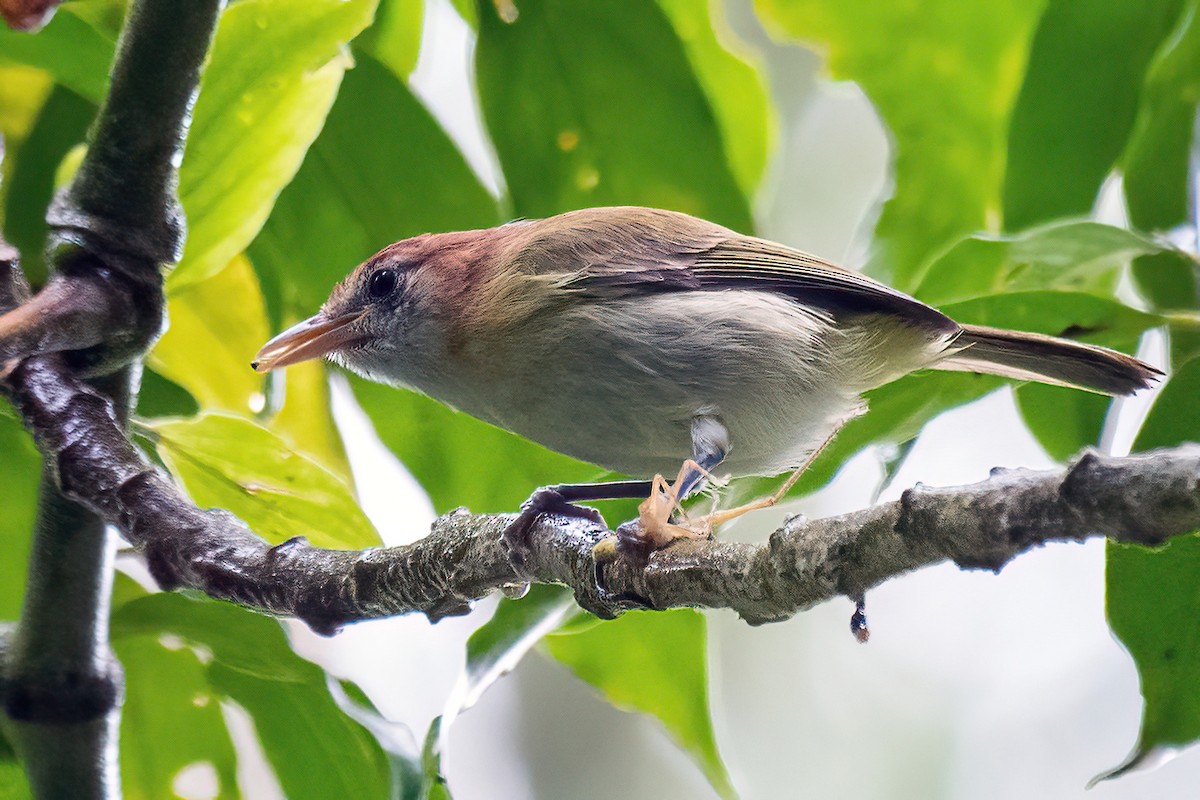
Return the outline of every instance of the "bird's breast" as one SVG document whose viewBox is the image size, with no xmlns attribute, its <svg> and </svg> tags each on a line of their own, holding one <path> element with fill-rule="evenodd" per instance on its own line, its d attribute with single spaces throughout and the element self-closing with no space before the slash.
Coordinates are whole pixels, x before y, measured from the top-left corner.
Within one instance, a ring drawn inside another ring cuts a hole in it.
<svg viewBox="0 0 1200 800">
<path fill-rule="evenodd" d="M 602 302 L 569 304 L 547 313 L 532 315 L 500 341 L 474 348 L 470 378 L 451 385 L 418 387 L 447 403 L 565 454 L 635 477 L 674 472 L 691 453 L 691 421 L 699 413 L 716 415 L 729 429 L 731 448 L 723 470 L 737 475 L 776 474 L 796 464 L 840 422 L 860 408 L 859 392 L 895 377 L 873 363 L 849 333 L 836 327 L 828 317 L 805 309 L 787 298 L 756 291 L 670 293 Z M 847 368 L 864 376 L 860 381 Z"/>
</svg>

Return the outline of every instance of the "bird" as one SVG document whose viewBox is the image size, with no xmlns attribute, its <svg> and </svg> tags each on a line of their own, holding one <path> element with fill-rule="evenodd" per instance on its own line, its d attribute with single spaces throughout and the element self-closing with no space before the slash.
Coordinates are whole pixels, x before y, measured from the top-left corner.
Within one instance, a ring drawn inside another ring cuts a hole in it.
<svg viewBox="0 0 1200 800">
<path fill-rule="evenodd" d="M 844 423 L 864 411 L 863 394 L 917 370 L 962 370 L 1064 386 L 1110 395 L 1128 395 L 1153 384 L 1162 373 L 1138 359 L 1107 348 L 1051 336 L 958 323 L 940 311 L 886 284 L 813 255 L 679 212 L 628 206 L 584 209 L 480 230 L 425 234 L 391 244 L 367 260 L 335 287 L 318 313 L 266 342 L 251 365 L 262 372 L 322 356 L 368 379 L 414 390 L 557 451 L 637 480 L 544 487 L 533 495 L 505 536 L 514 552 L 527 552 L 529 528 L 538 515 L 553 510 L 599 518 L 582 501 L 644 496 L 636 525 L 618 528 L 628 546 L 653 551 L 686 536 L 707 536 L 713 525 L 778 501 Z M 739 508 L 714 513 L 697 524 L 676 524 L 681 500 L 704 486 L 717 470 L 736 477 L 792 474 L 776 494 Z"/>
</svg>

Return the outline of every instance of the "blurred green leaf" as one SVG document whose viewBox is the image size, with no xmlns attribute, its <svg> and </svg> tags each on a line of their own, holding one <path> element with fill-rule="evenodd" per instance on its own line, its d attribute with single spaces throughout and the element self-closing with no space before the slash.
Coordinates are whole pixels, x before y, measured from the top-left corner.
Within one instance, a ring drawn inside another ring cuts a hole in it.
<svg viewBox="0 0 1200 800">
<path fill-rule="evenodd" d="M 204 410 L 218 410 L 247 415 L 261 409 L 264 378 L 248 366 L 255 354 L 269 336 L 263 300 L 253 268 L 245 258 L 238 256 L 225 267 L 205 280 L 187 285 L 172 294 L 167 304 L 170 326 L 148 356 L 148 364 L 163 376 L 188 390 Z"/>
<path fill-rule="evenodd" d="M 1060 336 L 1101 344 L 1112 341 L 1123 341 L 1130 336 L 1136 336 L 1148 329 L 1162 324 L 1162 318 L 1157 315 L 1137 310 L 1112 299 L 1080 292 L 1037 290 L 1002 293 L 943 305 L 942 310 L 959 322 Z"/>
<path fill-rule="evenodd" d="M 690 65 L 682 43 L 658 5 L 637 0 L 580 0 L 570 3 L 523 0 L 515 5 L 519 14 L 513 22 L 501 21 L 492 2 L 482 3 L 476 58 L 476 77 L 486 123 L 502 165 L 517 216 L 542 217 L 580 207 L 629 204 L 652 206 L 688 212 L 748 233 L 753 225 L 748 205 L 730 169 L 717 118 Z"/>
<path fill-rule="evenodd" d="M 694 758 L 718 794 L 726 798 L 737 796 L 718 751 L 709 711 L 706 639 L 706 620 L 701 613 L 687 608 L 663 612 L 631 612 L 578 633 L 550 635 L 543 640 L 544 649 L 584 681 L 597 688 L 618 708 L 643 712 L 658 718 L 672 738 Z"/>
<path fill-rule="evenodd" d="M 305 681 L 313 666 L 294 653 L 277 621 L 265 616 L 228 603 L 175 593 L 147 593 L 139 588 L 129 591 L 132 580 L 126 579 L 117 583 L 126 587 L 121 598 L 114 597 L 114 609 L 112 617 L 112 635 L 115 641 L 144 636 L 174 635 L 194 645 L 201 645 L 207 654 L 227 667 L 261 679 L 297 683 Z"/>
<path fill-rule="evenodd" d="M 332 414 L 332 402 L 329 381 L 329 370 L 323 361 L 310 361 L 288 367 L 281 377 L 285 380 L 284 405 L 270 420 L 269 427 L 281 435 L 297 450 L 311 457 L 344 480 L 349 486 L 354 487 L 352 475 L 343 441 Z"/>
<path fill-rule="evenodd" d="M 0 60 L 25 64 L 45 69 L 60 83 L 97 105 L 106 93 L 110 66 L 114 55 L 117 29 L 113 19 L 119 20 L 125 4 L 121 0 L 80 0 L 59 7 L 50 23 L 34 36 L 0 26 Z"/>
<path fill-rule="evenodd" d="M 1109 542 L 1107 552 L 1107 615 L 1114 634 L 1122 641 L 1137 665 L 1145 704 L 1138 743 L 1126 766 L 1132 766 L 1158 748 L 1188 744 L 1200 737 L 1200 694 L 1194 690 L 1200 683 L 1200 617 L 1195 613 L 1200 604 L 1200 535 L 1177 537 L 1158 549 Z M 1134 446 L 1140 451 L 1200 440 L 1200 359 L 1183 364 L 1159 394 Z"/>
<path fill-rule="evenodd" d="M 221 18 L 197 100 L 180 175 L 179 193 L 188 219 L 188 236 L 182 261 L 168 276 L 168 288 L 173 292 L 218 272 L 249 244 L 267 218 L 276 195 L 291 180 L 325 120 L 349 61 L 344 45 L 372 20 L 376 0 L 244 0 L 230 5 Z"/>
<path fill-rule="evenodd" d="M 876 241 L 870 271 L 903 290 L 912 290 L 920 265 L 944 246 L 974 231 L 997 227 L 1009 114 L 1019 88 L 1032 29 L 1043 6 L 1043 0 L 1018 0 L 1001 3 L 965 3 L 960 0 L 881 0 L 869 4 L 820 0 L 757 0 L 759 13 L 792 37 L 814 46 L 825 55 L 834 78 L 857 81 L 876 108 L 894 140 L 894 190 L 876 226 Z"/>
<path fill-rule="evenodd" d="M 40 456 L 29 435 L 11 413 L 11 407 L 0 401 L 0 510 L 0 549 L 4 554 L 0 561 L 0 620 L 16 620 L 19 616 L 23 598 L 33 525 L 35 519 L 41 460 Z"/>
<path fill-rule="evenodd" d="M 54 86 L 51 76 L 44 70 L 19 64 L 5 65 L 0 56 L 0 131 L 10 151 L 25 139 L 41 111 L 43 105 Z"/>
<path fill-rule="evenodd" d="M 1051 458 L 1060 461 L 1067 459 L 1089 445 L 1099 445 L 1105 422 L 1113 401 L 1111 397 L 1069 388 L 1035 383 L 1028 383 L 1016 387 L 1014 391 L 1019 411 L 1028 428 Z M 1119 348 L 1127 352 L 1136 351 L 1137 337 L 1132 337 L 1128 346 Z"/>
<path fill-rule="evenodd" d="M 475 631 L 468 640 L 466 648 L 466 662 L 464 671 L 446 705 L 440 724 L 444 728 L 449 727 L 461 712 L 473 706 L 487 689 L 500 678 L 512 671 L 528 651 L 534 647 L 543 636 L 553 631 L 575 606 L 571 593 L 563 586 L 533 585 L 525 597 L 518 599 L 502 598 L 491 619 Z"/>
<path fill-rule="evenodd" d="M 167 416 L 190 416 L 198 413 L 199 407 L 192 395 L 179 385 L 160 375 L 151 368 L 146 368 L 143 372 L 137 400 L 136 413 L 141 418 Z"/>
<path fill-rule="evenodd" d="M 1164 252 L 1164 245 L 1122 228 L 1091 222 L 1067 222 L 1048 225 L 1013 236 L 974 235 L 961 240 L 933 262 L 923 275 L 914 296 L 935 306 L 954 301 L 1013 290 L 1052 289 L 1112 295 L 1122 268 L 1138 255 Z"/>
<path fill-rule="evenodd" d="M 377 532 L 360 509 L 346 483 L 334 473 L 294 449 L 274 433 L 249 420 L 220 414 L 205 414 L 191 419 L 150 421 L 145 425 L 157 438 L 157 450 L 167 467 L 183 484 L 194 501 L 202 507 L 224 507 L 246 522 L 257 534 L 275 544 L 296 536 L 305 536 L 316 546 L 334 548 L 360 548 L 381 544 Z"/>
<path fill-rule="evenodd" d="M 1163 230 L 1184 222 L 1188 219 L 1188 164 L 1197 99 L 1200 95 L 1200 4 L 1196 0 L 1156 0 L 1149 4 L 1151 12 L 1146 21 L 1157 27 L 1162 25 L 1163 11 L 1183 5 L 1183 13 L 1176 15 L 1178 22 L 1149 66 L 1133 132 L 1123 157 L 1123 185 L 1132 223 L 1143 230 Z M 1110 89 L 1106 87 L 1089 100 L 1102 100 Z M 1135 6 L 1125 6 L 1136 17 L 1145 11 Z M 1121 59 L 1112 59 L 1115 68 L 1121 68 Z"/>
<path fill-rule="evenodd" d="M 134 600 L 115 610 L 113 621 L 113 637 L 172 634 L 203 655 L 207 680 L 213 694 L 236 702 L 252 717 L 257 735 L 287 798 L 390 798 L 390 765 L 376 739 L 339 709 L 331 696 L 323 670 L 293 653 L 279 623 L 271 618 L 228 603 L 159 593 Z"/>
<path fill-rule="evenodd" d="M 353 377 L 350 381 L 359 404 L 370 417 L 381 440 L 393 451 L 428 493 L 438 514 L 465 505 L 476 511 L 503 511 L 516 509 L 538 486 L 556 483 L 587 481 L 598 478 L 599 468 L 575 460 L 449 408 L 429 398 Z"/>
<path fill-rule="evenodd" d="M 45 217 L 55 186 L 55 173 L 64 156 L 76 145 L 83 141 L 96 110 L 95 106 L 72 92 L 59 86 L 54 88 L 45 102 L 27 139 L 5 157 L 14 161 L 5 190 L 8 196 L 21 199 L 10 206 L 4 218 L 4 237 L 21 251 L 23 268 L 30 281 L 36 286 L 44 281 L 47 273 L 44 256 L 48 230 Z"/>
<path fill-rule="evenodd" d="M 418 60 L 422 31 L 424 0 L 380 0 L 374 22 L 356 41 L 355 47 L 369 53 L 376 59 L 387 66 L 399 79 L 405 79 L 412 72 Z"/>
<path fill-rule="evenodd" d="M 22 764 L 17 760 L 15 755 L 1 734 L 0 736 L 0 796 L 6 800 L 32 800 L 32 793 L 27 782 Z"/>
<path fill-rule="evenodd" d="M 205 411 L 227 411 L 242 416 L 251 416 L 264 408 L 266 388 L 264 378 L 249 367 L 251 359 L 269 336 L 264 299 L 254 269 L 244 256 L 237 256 L 225 269 L 198 283 L 190 284 L 168 297 L 168 314 L 172 324 L 148 356 L 149 365 L 169 380 L 186 388 Z M 349 483 L 350 471 L 342 441 L 332 418 L 326 367 L 315 361 L 293 366 L 275 378 L 284 381 L 284 405 L 266 425 L 300 452 L 306 454 Z"/>
<path fill-rule="evenodd" d="M 1135 128 L 1124 156 L 1123 186 L 1131 223 L 1145 230 L 1164 230 L 1189 222 L 1189 175 L 1197 102 L 1200 97 L 1200 1 L 1187 0 L 1178 24 L 1156 56 L 1148 73 Z M 1195 261 L 1168 253 L 1139 259 L 1134 266 L 1134 277 L 1144 296 L 1158 309 L 1194 309 L 1200 307 L 1200 272 Z M 1170 339 L 1172 364 L 1179 365 L 1200 351 L 1200 336 L 1195 331 L 1172 326 Z"/>
<path fill-rule="evenodd" d="M 241 705 L 253 718 L 257 735 L 287 797 L 291 800 L 339 798 L 387 798 L 391 796 L 390 766 L 378 743 L 363 729 L 340 710 L 330 696 L 321 670 L 313 665 L 311 674 L 302 684 L 262 679 L 230 668 L 218 661 L 209 666 L 209 674 L 213 687 Z"/>
<path fill-rule="evenodd" d="M 434 720 L 430 727 L 423 746 L 421 764 L 423 781 L 418 797 L 422 800 L 452 800 L 445 778 L 442 774 L 441 757 L 437 749 L 437 744 L 440 738 L 442 724 L 440 716 Z"/>
<path fill-rule="evenodd" d="M 1053 218 L 1090 213 L 1100 188 L 1126 144 L 1131 131 L 1147 65 L 1178 16 L 1182 0 L 1151 0 L 1135 3 L 1120 1 L 1082 3 L 1072 0 L 1049 0 L 1033 39 L 1025 78 L 1011 118 L 1004 192 L 1004 220 L 1007 228 L 1016 230 Z"/>
<path fill-rule="evenodd" d="M 234 748 L 219 705 L 219 698 L 212 695 L 203 663 L 192 650 L 179 646 L 169 648 L 161 636 L 145 635 L 113 639 L 113 645 L 125 674 L 125 693 L 121 713 L 121 782 L 124 798 L 154 800 L 178 795 L 173 786 L 176 774 L 191 764 L 208 764 L 217 780 L 219 798 L 239 798 Z"/>
<path fill-rule="evenodd" d="M 251 247 L 250 256 L 263 281 L 275 324 L 282 324 L 283 311 L 305 316 L 314 313 L 332 289 L 354 266 L 389 243 L 418 233 L 491 226 L 499 222 L 496 206 L 445 133 L 396 76 L 367 55 L 359 55 L 357 67 L 348 74 L 324 128 L 294 180 L 280 196 L 266 225 Z"/>
<path fill-rule="evenodd" d="M 730 35 L 714 18 L 714 14 L 723 14 L 723 7 L 712 0 L 658 0 L 684 45 L 685 52 L 716 116 L 730 167 L 743 193 L 752 198 L 765 169 L 774 134 L 773 110 L 764 78 L 748 58 L 726 47 L 721 40 Z"/>
</svg>

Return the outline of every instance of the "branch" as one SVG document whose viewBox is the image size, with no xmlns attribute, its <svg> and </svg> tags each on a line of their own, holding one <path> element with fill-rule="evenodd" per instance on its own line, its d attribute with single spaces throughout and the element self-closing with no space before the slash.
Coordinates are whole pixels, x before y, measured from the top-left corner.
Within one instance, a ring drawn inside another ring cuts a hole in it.
<svg viewBox="0 0 1200 800">
<path fill-rule="evenodd" d="M 752 624 L 781 620 L 838 594 L 856 597 L 889 578 L 947 560 L 968 568 L 999 569 L 1016 555 L 1044 542 L 1106 536 L 1117 541 L 1154 545 L 1200 528 L 1200 444 L 1121 458 L 1086 453 L 1067 468 L 1053 471 L 997 470 L 985 482 L 947 490 L 915 486 L 899 500 L 846 515 L 814 521 L 791 520 L 760 545 L 710 541 L 680 541 L 640 562 L 631 557 L 597 558 L 594 548 L 611 532 L 581 520 L 545 517 L 534 527 L 528 569 L 533 581 L 571 586 L 582 607 L 607 618 L 628 609 L 691 606 L 732 609 Z M 52 356 L 27 360 L 9 376 L 14 396 L 66 494 L 120 528 L 129 542 L 145 553 L 151 572 L 165 589 L 190 588 L 274 614 L 296 616 L 319 632 L 330 634 L 347 622 L 421 611 L 433 619 L 467 612 L 471 601 L 522 579 L 510 562 L 500 534 L 514 516 L 455 512 L 438 519 L 428 537 L 409 546 L 355 551 L 323 550 L 296 538 L 273 548 L 226 511 L 198 509 L 125 438 L 107 399 L 77 379 Z"/>
</svg>

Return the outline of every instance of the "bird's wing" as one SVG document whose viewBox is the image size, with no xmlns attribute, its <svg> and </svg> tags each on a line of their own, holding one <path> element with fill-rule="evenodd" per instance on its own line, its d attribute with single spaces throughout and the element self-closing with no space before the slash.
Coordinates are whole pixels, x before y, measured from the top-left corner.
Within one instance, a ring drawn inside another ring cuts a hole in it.
<svg viewBox="0 0 1200 800">
<path fill-rule="evenodd" d="M 734 235 L 711 241 L 689 240 L 685 245 L 672 248 L 659 244 L 643 249 L 637 264 L 598 259 L 560 284 L 565 288 L 598 297 L 628 296 L 648 292 L 737 289 L 770 291 L 834 313 L 884 313 L 927 326 L 933 332 L 954 334 L 960 326 L 939 311 L 899 291 L 866 276 L 811 255 L 765 240 Z"/>
</svg>

